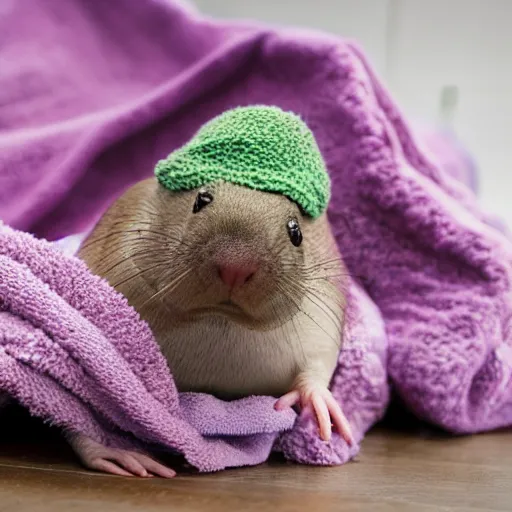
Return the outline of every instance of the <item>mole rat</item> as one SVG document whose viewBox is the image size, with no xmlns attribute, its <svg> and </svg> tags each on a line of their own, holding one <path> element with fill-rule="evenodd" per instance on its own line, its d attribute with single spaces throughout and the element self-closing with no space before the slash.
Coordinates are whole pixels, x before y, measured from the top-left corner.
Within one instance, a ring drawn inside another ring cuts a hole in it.
<svg viewBox="0 0 512 512">
<path fill-rule="evenodd" d="M 117 291 L 121 292 L 149 325 L 168 363 L 178 389 L 183 392 L 205 392 L 227 400 L 253 395 L 268 395 L 279 397 L 275 405 L 277 410 L 298 405 L 316 416 L 321 439 L 329 441 L 332 424 L 349 445 L 353 443 L 349 423 L 328 388 L 338 357 L 343 329 L 345 304 L 344 281 L 347 274 L 324 212 L 315 218 L 308 216 L 295 201 L 283 194 L 249 187 L 223 179 L 217 179 L 188 190 L 170 190 L 154 177 L 135 184 L 111 205 L 82 245 L 78 256 L 86 262 L 92 272 L 105 278 Z M 174 472 L 145 455 L 107 448 L 81 435 L 72 435 L 69 441 L 84 464 L 91 468 L 118 474 L 173 476 Z"/>
</svg>

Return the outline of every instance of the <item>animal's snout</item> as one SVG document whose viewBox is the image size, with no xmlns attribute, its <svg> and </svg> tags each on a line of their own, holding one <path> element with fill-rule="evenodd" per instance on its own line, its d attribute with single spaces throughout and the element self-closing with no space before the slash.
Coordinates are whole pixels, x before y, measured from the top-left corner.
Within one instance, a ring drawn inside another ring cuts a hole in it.
<svg viewBox="0 0 512 512">
<path fill-rule="evenodd" d="M 251 280 L 251 279 L 258 270 L 258 264 L 251 262 L 245 262 L 243 263 L 239 263 L 221 264 L 217 266 L 219 276 L 223 283 L 231 290 L 241 287 Z"/>
</svg>

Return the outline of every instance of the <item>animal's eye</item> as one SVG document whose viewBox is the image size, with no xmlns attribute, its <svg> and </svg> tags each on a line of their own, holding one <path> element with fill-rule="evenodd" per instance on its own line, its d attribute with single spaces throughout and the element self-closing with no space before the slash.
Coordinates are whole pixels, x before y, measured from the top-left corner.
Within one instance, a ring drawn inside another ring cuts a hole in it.
<svg viewBox="0 0 512 512">
<path fill-rule="evenodd" d="M 295 247 L 299 247 L 301 244 L 303 239 L 301 230 L 298 223 L 295 219 L 290 219 L 287 224 L 288 233 L 291 241 Z"/>
<path fill-rule="evenodd" d="M 193 208 L 193 213 L 198 213 L 200 210 L 213 201 L 213 197 L 208 191 L 204 190 L 200 190 L 196 198 Z"/>
</svg>

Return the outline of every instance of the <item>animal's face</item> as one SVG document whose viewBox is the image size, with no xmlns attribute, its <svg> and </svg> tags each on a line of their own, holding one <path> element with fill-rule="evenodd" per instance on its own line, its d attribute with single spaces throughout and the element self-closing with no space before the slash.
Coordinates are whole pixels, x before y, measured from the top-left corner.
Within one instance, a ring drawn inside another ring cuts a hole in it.
<svg viewBox="0 0 512 512">
<path fill-rule="evenodd" d="M 253 328 L 266 329 L 284 323 L 298 311 L 304 294 L 303 285 L 304 255 L 303 228 L 310 220 L 304 218 L 296 205 L 283 196 L 261 192 L 227 183 L 218 183 L 194 191 L 173 193 L 161 188 L 156 193 L 156 203 L 153 207 L 159 215 L 147 214 L 148 228 L 147 257 L 137 260 L 139 268 L 157 263 L 152 256 L 168 262 L 146 277 L 156 291 L 155 297 L 163 302 L 178 321 L 188 321 L 199 315 L 222 315 Z"/>
<path fill-rule="evenodd" d="M 339 306 L 344 304 L 343 292 L 346 272 L 325 217 L 314 220 L 302 216 L 299 208 L 285 197 L 224 183 L 188 192 L 172 193 L 162 187 L 153 178 L 138 183 L 126 191 L 105 213 L 78 253 L 92 271 L 108 280 L 111 285 L 126 296 L 131 305 L 154 327 L 158 324 L 165 330 L 169 324 L 189 323 L 202 315 L 227 318 L 253 329 L 266 330 L 285 324 L 299 312 L 313 309 L 322 311 L 337 322 Z"/>
</svg>

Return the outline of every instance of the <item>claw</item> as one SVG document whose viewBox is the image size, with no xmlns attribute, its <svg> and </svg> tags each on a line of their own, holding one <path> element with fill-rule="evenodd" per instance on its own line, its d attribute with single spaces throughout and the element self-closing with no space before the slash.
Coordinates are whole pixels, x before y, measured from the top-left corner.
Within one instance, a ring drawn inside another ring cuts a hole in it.
<svg viewBox="0 0 512 512">
<path fill-rule="evenodd" d="M 283 396 L 275 403 L 275 410 L 282 410 L 300 403 L 302 409 L 311 409 L 317 419 L 318 423 L 320 436 L 322 440 L 327 441 L 331 440 L 332 428 L 334 426 L 340 435 L 346 442 L 350 446 L 354 445 L 354 441 L 349 422 L 338 403 L 327 388 L 314 388 L 306 387 L 303 389 L 293 390 Z"/>
<path fill-rule="evenodd" d="M 163 465 L 146 455 L 141 453 L 126 450 L 110 448 L 103 445 L 81 434 L 75 434 L 69 437 L 69 441 L 73 449 L 83 463 L 87 468 L 120 476 L 136 476 L 147 478 L 154 476 L 160 476 L 166 478 L 171 478 L 176 475 L 175 471 Z"/>
<path fill-rule="evenodd" d="M 293 406 L 300 402 L 300 394 L 298 390 L 294 390 L 284 395 L 276 402 L 275 407 L 276 410 L 282 410 Z"/>
</svg>

